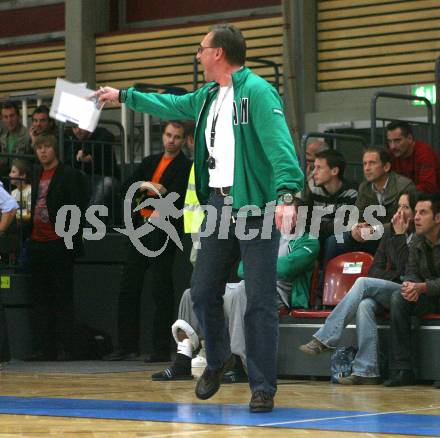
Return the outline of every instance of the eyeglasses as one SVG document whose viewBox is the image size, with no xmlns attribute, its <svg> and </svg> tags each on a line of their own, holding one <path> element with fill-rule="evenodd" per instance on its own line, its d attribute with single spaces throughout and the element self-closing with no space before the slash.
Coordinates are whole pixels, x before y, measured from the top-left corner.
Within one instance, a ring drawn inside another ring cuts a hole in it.
<svg viewBox="0 0 440 438">
<path fill-rule="evenodd" d="M 201 54 L 205 49 L 212 48 L 217 48 L 219 47 L 211 46 L 202 46 L 200 45 L 197 49 L 197 54 Z"/>
</svg>

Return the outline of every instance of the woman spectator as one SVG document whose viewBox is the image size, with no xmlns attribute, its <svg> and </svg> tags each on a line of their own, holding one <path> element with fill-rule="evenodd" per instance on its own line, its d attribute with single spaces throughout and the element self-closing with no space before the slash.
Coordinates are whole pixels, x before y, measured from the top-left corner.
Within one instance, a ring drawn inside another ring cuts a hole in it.
<svg viewBox="0 0 440 438">
<path fill-rule="evenodd" d="M 344 328 L 356 317 L 356 326 L 358 351 L 352 364 L 352 375 L 338 379 L 340 384 L 351 385 L 378 384 L 380 380 L 378 357 L 378 331 L 375 316 L 389 308 L 392 293 L 395 289 L 395 283 L 401 283 L 408 258 L 408 246 L 414 234 L 414 211 L 416 200 L 411 191 L 401 195 L 398 202 L 398 209 L 391 222 L 385 229 L 382 239 L 369 272 L 369 277 L 358 278 L 343 300 L 339 303 L 328 317 L 324 325 L 313 335 L 313 339 L 306 344 L 299 346 L 301 351 L 310 355 L 317 355 L 323 352 L 337 347 L 341 339 Z"/>
</svg>

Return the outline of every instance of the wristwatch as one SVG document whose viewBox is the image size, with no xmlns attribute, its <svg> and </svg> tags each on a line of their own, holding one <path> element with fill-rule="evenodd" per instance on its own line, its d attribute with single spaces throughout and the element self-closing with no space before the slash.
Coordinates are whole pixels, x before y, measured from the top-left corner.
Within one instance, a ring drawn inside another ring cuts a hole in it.
<svg viewBox="0 0 440 438">
<path fill-rule="evenodd" d="M 292 205 L 296 199 L 294 195 L 292 193 L 288 192 L 279 196 L 278 201 L 279 204 L 290 205 Z"/>
</svg>

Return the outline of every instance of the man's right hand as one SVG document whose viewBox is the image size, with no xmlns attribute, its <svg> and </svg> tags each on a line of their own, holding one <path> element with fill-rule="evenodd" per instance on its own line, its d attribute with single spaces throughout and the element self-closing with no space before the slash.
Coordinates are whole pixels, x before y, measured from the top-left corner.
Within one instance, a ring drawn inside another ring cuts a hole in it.
<svg viewBox="0 0 440 438">
<path fill-rule="evenodd" d="M 77 161 L 82 162 L 92 162 L 93 160 L 92 156 L 89 154 L 85 154 L 83 150 L 81 149 L 80 149 L 77 154 L 76 159 Z"/>
<path fill-rule="evenodd" d="M 96 97 L 100 100 L 99 101 L 104 103 L 109 102 L 117 103 L 119 100 L 119 89 L 116 89 L 111 87 L 105 86 L 106 87 L 101 87 L 93 93 L 91 97 Z"/>
<path fill-rule="evenodd" d="M 365 222 L 361 223 L 358 223 L 353 226 L 351 232 L 351 234 L 354 240 L 361 243 L 365 242 L 369 240 L 369 236 L 374 232 L 373 227 L 369 224 Z"/>
<path fill-rule="evenodd" d="M 351 230 L 351 234 L 352 238 L 358 242 L 363 242 L 364 240 L 361 235 L 361 232 L 362 224 L 358 223 L 354 225 Z"/>
</svg>

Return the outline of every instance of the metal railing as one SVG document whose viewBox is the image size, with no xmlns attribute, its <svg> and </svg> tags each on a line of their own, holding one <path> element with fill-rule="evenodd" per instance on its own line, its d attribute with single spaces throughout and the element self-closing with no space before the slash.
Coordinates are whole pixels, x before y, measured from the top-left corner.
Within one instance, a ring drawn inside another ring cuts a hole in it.
<svg viewBox="0 0 440 438">
<path fill-rule="evenodd" d="M 433 110 L 431 102 L 427 98 L 410 95 L 387 92 L 382 92 L 382 91 L 374 94 L 371 100 L 370 116 L 371 124 L 371 144 L 377 144 L 377 128 L 376 124 L 378 120 L 383 122 L 382 135 L 382 143 L 378 143 L 385 145 L 385 122 L 400 121 L 404 121 L 414 125 L 426 126 L 429 131 L 429 143 L 434 146 L 434 133 Z M 424 103 L 427 111 L 427 122 L 415 122 L 411 120 L 397 119 L 389 117 L 377 117 L 377 103 L 380 98 L 385 98 L 410 101 L 420 101 Z"/>
<path fill-rule="evenodd" d="M 90 205 L 104 205 L 108 207 L 109 211 L 109 216 L 107 220 L 107 225 L 119 225 L 122 218 L 122 201 L 120 195 L 120 183 L 125 179 L 125 138 L 123 126 L 118 122 L 102 119 L 97 128 L 110 127 L 117 128 L 118 132 L 115 140 L 111 141 L 107 140 L 101 140 L 81 139 L 76 137 L 72 134 L 69 138 L 66 138 L 66 126 L 61 125 L 59 140 L 60 150 L 60 157 L 63 162 L 82 171 L 88 175 L 91 188 L 91 192 Z M 92 158 L 88 163 L 77 159 L 78 151 L 81 151 Z M 119 170 L 118 161 L 121 163 Z"/>
<path fill-rule="evenodd" d="M 350 145 L 357 144 L 362 147 L 362 151 L 367 145 L 366 140 L 362 137 L 357 135 L 323 132 L 309 132 L 311 133 L 304 134 L 301 139 L 301 148 L 300 161 L 305 177 L 307 177 L 306 172 L 307 167 L 306 156 L 306 148 L 309 139 L 324 139 L 329 147 L 339 151 L 344 154 L 343 148 L 340 142 L 349 142 Z M 356 161 L 346 160 L 346 167 L 357 169 L 358 167 L 362 168 L 362 162 Z"/>
<path fill-rule="evenodd" d="M 279 66 L 273 61 L 262 58 L 256 57 L 250 57 L 245 60 L 248 61 L 265 65 L 274 68 L 274 76 L 273 85 L 279 93 L 280 83 L 280 77 Z M 193 89 L 196 90 L 201 82 L 199 80 L 199 63 L 195 55 L 193 61 Z"/>
<path fill-rule="evenodd" d="M 152 139 L 151 138 L 151 116 L 144 114 L 140 126 L 136 125 L 135 112 L 129 109 L 126 126 L 128 135 L 127 140 L 128 162 L 131 174 L 134 170 L 136 150 L 136 145 L 141 145 L 145 146 L 148 145 L 147 149 L 150 149 Z M 149 83 L 135 83 L 134 86 L 138 91 L 146 93 L 153 92 L 159 92 L 180 95 L 186 94 L 189 91 L 182 87 L 167 85 L 165 84 L 161 85 Z M 145 155 L 142 150 L 141 154 L 142 158 Z M 137 130 L 140 135 L 135 135 Z"/>
</svg>

